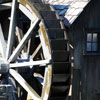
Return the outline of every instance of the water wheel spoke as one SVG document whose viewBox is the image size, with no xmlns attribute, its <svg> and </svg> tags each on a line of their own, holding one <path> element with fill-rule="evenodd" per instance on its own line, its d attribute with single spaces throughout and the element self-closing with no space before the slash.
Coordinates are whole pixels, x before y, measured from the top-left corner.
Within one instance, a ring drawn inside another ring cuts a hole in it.
<svg viewBox="0 0 100 100">
<path fill-rule="evenodd" d="M 38 61 L 33 61 L 20 63 L 12 63 L 10 64 L 10 68 L 17 68 L 15 67 L 19 68 L 17 67 L 23 67 L 27 66 L 31 67 L 29 66 L 42 65 L 46 65 L 51 63 L 51 60 L 42 60 Z"/>
<path fill-rule="evenodd" d="M 11 19 L 9 31 L 8 41 L 7 48 L 6 58 L 8 59 L 11 54 L 12 48 L 13 48 L 13 44 L 15 32 L 15 26 L 16 18 L 15 20 L 16 15 L 17 1 L 15 0 L 13 0 L 12 7 L 11 15 Z"/>
<path fill-rule="evenodd" d="M 28 81 L 25 81 L 23 77 L 18 73 L 14 70 L 12 69 L 10 69 L 9 73 L 10 71 L 10 73 L 21 86 L 27 91 L 32 98 L 36 100 L 40 100 L 40 97 L 35 91 L 27 82 Z"/>
<path fill-rule="evenodd" d="M 3 58 L 6 58 L 6 40 L 5 42 L 4 37 L 1 25 L 0 23 L 0 52 Z"/>
<path fill-rule="evenodd" d="M 10 57 L 8 61 L 11 62 L 15 60 L 20 53 L 26 43 L 27 43 L 31 36 L 36 27 L 39 23 L 40 20 L 37 18 L 33 24 L 31 26 L 27 32 L 24 36 L 20 43 L 19 44 L 14 51 Z"/>
</svg>

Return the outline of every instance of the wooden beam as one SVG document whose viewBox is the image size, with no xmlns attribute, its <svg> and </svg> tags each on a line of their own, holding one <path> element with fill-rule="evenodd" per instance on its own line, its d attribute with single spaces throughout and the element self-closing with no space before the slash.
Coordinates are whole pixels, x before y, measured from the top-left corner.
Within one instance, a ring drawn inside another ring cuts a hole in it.
<svg viewBox="0 0 100 100">
<path fill-rule="evenodd" d="M 6 44 L 3 33 L 2 28 L 0 23 L 0 53 L 1 53 L 3 58 L 6 58 Z"/>
<path fill-rule="evenodd" d="M 24 79 L 21 75 L 14 70 L 12 69 L 9 70 L 10 73 L 21 86 L 25 89 L 32 98 L 32 99 L 36 100 L 40 100 L 40 97 L 35 91 Z"/>
<path fill-rule="evenodd" d="M 8 60 L 8 62 L 12 62 L 13 61 L 17 58 L 24 46 L 28 41 L 30 38 L 32 34 L 32 32 L 36 27 L 39 23 L 41 21 L 37 18 L 31 26 L 27 32 L 24 36 L 20 43 L 19 44 L 16 48 L 14 52 L 12 54 Z"/>
<path fill-rule="evenodd" d="M 40 61 L 33 61 L 20 63 L 12 63 L 10 64 L 10 68 L 17 68 L 15 67 L 19 68 L 17 67 L 23 67 L 27 66 L 31 67 L 29 66 L 40 65 L 44 65 L 52 63 L 51 62 L 51 60 L 42 60 Z"/>
<path fill-rule="evenodd" d="M 32 21 L 33 21 L 38 17 L 32 12 L 30 12 L 30 10 L 26 8 L 26 7 L 21 4 L 19 4 L 19 9 Z"/>
<path fill-rule="evenodd" d="M 11 54 L 12 48 L 13 48 L 13 44 L 15 32 L 15 23 L 16 19 L 15 21 L 16 14 L 17 2 L 17 0 L 13 0 L 12 7 L 11 15 L 11 19 L 9 31 L 8 40 L 7 51 L 6 55 L 6 59 L 8 59 Z"/>
<path fill-rule="evenodd" d="M 34 58 L 40 50 L 42 46 L 43 45 L 39 44 L 35 51 L 33 53 L 31 57 L 33 60 Z"/>
</svg>

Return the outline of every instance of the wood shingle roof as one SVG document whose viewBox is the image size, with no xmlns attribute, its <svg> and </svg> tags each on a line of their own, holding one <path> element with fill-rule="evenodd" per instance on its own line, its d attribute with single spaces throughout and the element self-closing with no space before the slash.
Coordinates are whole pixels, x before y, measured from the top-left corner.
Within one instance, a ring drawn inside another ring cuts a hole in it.
<svg viewBox="0 0 100 100">
<path fill-rule="evenodd" d="M 53 6 L 56 11 L 60 16 L 61 17 L 64 19 L 64 22 L 66 26 L 70 26 L 77 18 L 84 9 L 87 4 L 88 4 L 90 0 L 46 0 L 47 2 Z"/>
</svg>

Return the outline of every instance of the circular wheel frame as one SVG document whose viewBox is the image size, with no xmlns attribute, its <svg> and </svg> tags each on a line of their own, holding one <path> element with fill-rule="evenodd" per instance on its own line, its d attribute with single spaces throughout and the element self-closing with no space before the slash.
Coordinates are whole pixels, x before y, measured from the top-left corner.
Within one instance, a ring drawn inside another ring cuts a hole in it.
<svg viewBox="0 0 100 100">
<path fill-rule="evenodd" d="M 22 91 L 27 91 L 27 97 L 25 98 L 24 99 L 29 100 L 29 98 L 36 100 L 64 100 L 65 98 L 68 94 L 70 82 L 70 66 L 69 59 L 68 42 L 65 30 L 64 29 L 63 25 L 59 18 L 59 17 L 48 4 L 44 4 L 42 3 L 38 0 L 28 0 L 30 1 L 24 0 L 13 0 L 12 4 L 11 17 L 7 17 L 10 21 L 8 34 L 3 33 L 2 28 L 2 24 L 0 24 L 0 31 L 1 29 L 0 36 L 0 46 L 1 58 L 0 58 L 3 63 L 0 63 L 6 65 L 7 78 L 2 79 L 1 81 L 3 81 L 7 79 L 7 83 L 15 86 L 14 83 L 16 84 L 16 87 L 13 91 L 22 92 L 24 96 L 26 94 Z M 15 95 L 15 93 L 13 93 L 14 98 L 18 98 Z M 20 90 L 16 89 L 18 87 L 20 87 Z M 19 96 L 22 96 L 21 100 L 22 99 L 23 99 L 22 95 Z M 53 98 L 56 96 L 56 99 Z M 4 73 L 1 74 L 4 75 Z M 49 15 L 51 14 L 52 16 Z M 13 81 L 10 80 L 12 79 Z M 56 95 L 58 94 L 59 96 Z"/>
</svg>

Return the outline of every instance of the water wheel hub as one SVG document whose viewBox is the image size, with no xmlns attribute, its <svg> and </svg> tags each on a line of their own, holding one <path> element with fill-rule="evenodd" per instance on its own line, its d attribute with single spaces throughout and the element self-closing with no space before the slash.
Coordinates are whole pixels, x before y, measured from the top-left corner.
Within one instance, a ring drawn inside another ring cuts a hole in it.
<svg viewBox="0 0 100 100">
<path fill-rule="evenodd" d="M 0 74 L 5 74 L 9 72 L 9 63 L 7 61 L 0 59 Z"/>
</svg>

